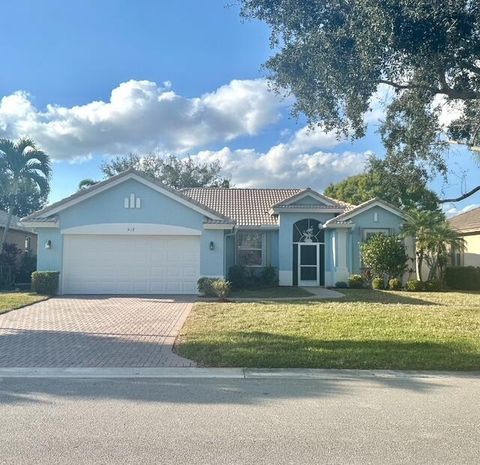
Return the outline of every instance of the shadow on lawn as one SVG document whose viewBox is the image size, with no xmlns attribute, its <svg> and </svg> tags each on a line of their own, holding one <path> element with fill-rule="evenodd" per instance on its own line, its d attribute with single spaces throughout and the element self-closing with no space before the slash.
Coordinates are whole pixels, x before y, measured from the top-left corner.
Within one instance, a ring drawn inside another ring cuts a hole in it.
<svg viewBox="0 0 480 465">
<path fill-rule="evenodd" d="M 325 301 L 332 302 L 345 303 L 349 302 L 360 303 L 395 304 L 410 305 L 420 306 L 425 305 L 437 305 L 441 307 L 442 303 L 429 301 L 427 297 L 419 293 L 414 297 L 412 293 L 404 292 L 380 291 L 378 290 L 360 289 L 358 290 L 340 290 L 346 297 L 341 299 L 327 299 L 317 300 L 316 303 L 327 302 Z M 308 302 L 314 303 L 312 300 Z"/>
<path fill-rule="evenodd" d="M 31 379 L 0 378 L 0 404 L 51 403 L 57 398 L 74 398 L 117 399 L 136 402 L 257 405 L 276 399 L 292 399 L 354 396 L 367 382 L 382 389 L 386 387 L 397 389 L 422 392 L 448 388 L 448 384 L 440 379 L 357 379 L 353 380 L 331 379 L 317 380 L 225 379 Z M 49 366 L 53 367 L 80 366 L 153 366 L 168 346 L 139 338 L 133 340 L 119 335 L 64 332 L 16 330 L 0 336 L 0 366 Z M 298 351 L 298 357 L 306 357 L 311 350 L 321 347 L 331 353 L 337 352 L 340 357 L 347 356 L 354 346 L 343 346 L 331 341 L 306 341 L 297 340 L 293 343 L 292 338 L 276 337 L 262 333 L 240 333 L 240 340 L 222 346 L 187 343 L 185 352 L 194 351 L 198 358 L 212 361 L 223 352 L 220 365 L 229 365 L 228 359 L 239 355 L 251 366 L 275 366 L 274 357 L 283 357 L 285 352 Z M 252 339 L 257 339 L 257 356 L 252 355 Z M 389 347 L 393 351 L 399 348 L 393 345 Z M 313 362 L 304 365 L 316 366 Z M 251 355 L 244 356 L 249 350 Z M 371 355 L 376 354 L 373 348 Z"/>
<path fill-rule="evenodd" d="M 409 342 L 385 340 L 326 340 L 304 337 L 274 334 L 258 332 L 238 332 L 225 334 L 222 340 L 209 343 L 192 340 L 182 342 L 179 348 L 179 354 L 207 366 L 244 366 L 260 368 L 287 368 L 291 367 L 308 368 L 361 369 L 413 370 L 480 370 L 480 353 L 467 342 L 448 342 L 444 343 L 428 342 Z"/>
<path fill-rule="evenodd" d="M 429 301 L 426 296 L 419 294 L 415 298 L 411 293 L 405 292 L 377 291 L 373 291 L 368 289 L 352 290 L 346 290 L 342 289 L 337 291 L 346 296 L 341 298 L 320 298 L 305 296 L 299 300 L 295 295 L 289 301 L 288 297 L 280 296 L 283 300 L 274 300 L 274 296 L 249 296 L 243 297 L 239 303 L 270 303 L 283 304 L 290 303 L 302 305 L 320 305 L 323 303 L 339 303 L 337 304 L 354 303 L 397 304 L 415 306 L 429 306 L 433 305 L 440 306 L 445 305 L 436 301 Z M 233 301 L 241 295 L 232 295 Z"/>
</svg>

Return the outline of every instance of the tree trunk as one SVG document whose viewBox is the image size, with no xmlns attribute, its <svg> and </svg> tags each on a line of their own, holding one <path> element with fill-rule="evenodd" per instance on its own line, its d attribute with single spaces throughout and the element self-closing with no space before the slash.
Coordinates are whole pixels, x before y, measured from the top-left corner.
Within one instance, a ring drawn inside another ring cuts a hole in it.
<svg viewBox="0 0 480 465">
<path fill-rule="evenodd" d="M 8 233 L 10 228 L 13 214 L 13 207 L 14 209 L 13 203 L 14 203 L 18 193 L 18 188 L 19 184 L 18 180 L 14 177 L 12 184 L 12 194 L 10 197 L 8 212 L 7 222 L 4 229 L 0 244 L 0 253 L 3 253 L 3 249 L 6 242 Z"/>
<path fill-rule="evenodd" d="M 417 280 L 422 281 L 422 272 L 423 256 L 423 252 L 417 252 L 416 266 L 416 270 Z"/>
<path fill-rule="evenodd" d="M 12 217 L 13 216 L 12 211 L 12 207 L 10 207 L 8 213 L 7 221 L 6 226 L 5 224 L 0 244 L 0 255 L 3 251 L 3 247 L 6 242 L 9 229 L 10 229 Z"/>
</svg>

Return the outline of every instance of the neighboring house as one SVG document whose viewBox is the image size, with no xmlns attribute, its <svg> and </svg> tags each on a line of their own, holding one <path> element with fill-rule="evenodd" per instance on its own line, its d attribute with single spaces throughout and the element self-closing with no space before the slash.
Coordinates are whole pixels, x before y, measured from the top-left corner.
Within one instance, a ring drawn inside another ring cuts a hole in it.
<svg viewBox="0 0 480 465">
<path fill-rule="evenodd" d="M 37 235 L 30 229 L 19 223 L 20 222 L 20 218 L 13 216 L 9 230 L 7 233 L 6 243 L 15 245 L 23 252 L 28 252 L 32 251 L 36 253 L 37 247 Z M 3 236 L 4 230 L 8 217 L 8 213 L 0 210 L 0 237 Z"/>
<path fill-rule="evenodd" d="M 255 269 L 270 265 L 278 270 L 280 285 L 329 286 L 348 279 L 350 274 L 359 272 L 361 267 L 359 244 L 370 235 L 379 232 L 391 233 L 398 232 L 405 218 L 402 211 L 382 200 L 374 199 L 355 207 L 329 198 L 310 189 L 253 189 L 195 188 L 176 191 L 133 170 L 129 170 L 60 201 L 22 220 L 24 225 L 35 228 L 39 236 L 38 269 L 61 272 L 60 294 L 189 294 L 197 292 L 196 284 L 198 277 L 226 277 L 231 266 L 237 263 Z"/>
<path fill-rule="evenodd" d="M 450 224 L 459 234 L 465 241 L 466 247 L 464 251 L 453 251 L 452 264 L 459 266 L 480 266 L 480 207 L 479 207 L 449 219 Z"/>
</svg>

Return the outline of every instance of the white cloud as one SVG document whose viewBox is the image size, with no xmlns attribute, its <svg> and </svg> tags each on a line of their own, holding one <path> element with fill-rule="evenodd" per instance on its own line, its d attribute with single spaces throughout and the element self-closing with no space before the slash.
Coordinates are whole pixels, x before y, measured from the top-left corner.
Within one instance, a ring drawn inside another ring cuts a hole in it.
<svg viewBox="0 0 480 465">
<path fill-rule="evenodd" d="M 180 153 L 214 143 L 229 141 L 241 135 L 253 135 L 266 126 L 278 120 L 281 107 L 286 104 L 274 93 L 269 91 L 265 80 L 234 80 L 210 93 L 194 98 L 187 98 L 176 94 L 167 80 L 159 87 L 155 82 L 130 80 L 113 89 L 109 101 L 94 101 L 84 105 L 69 107 L 49 105 L 43 111 L 35 107 L 29 94 L 21 90 L 0 99 L 0 137 L 17 138 L 21 136 L 30 136 L 55 159 L 69 159 L 88 156 L 92 154 L 113 154 L 134 151 L 172 151 Z"/>
<path fill-rule="evenodd" d="M 476 208 L 480 207 L 480 204 L 472 204 L 465 206 L 462 208 L 458 208 L 458 206 L 454 204 L 448 204 L 443 206 L 443 208 L 444 212 L 448 219 L 449 218 L 458 215 L 462 213 L 465 213 Z"/>
<path fill-rule="evenodd" d="M 370 152 L 359 153 L 348 151 L 337 153 L 319 150 L 307 151 L 310 149 L 327 148 L 337 144 L 329 135 L 321 136 L 320 132 L 308 133 L 305 127 L 296 132 L 289 142 L 277 144 L 264 153 L 260 153 L 252 149 L 241 149 L 233 150 L 227 147 L 217 151 L 204 150 L 193 156 L 196 160 L 207 162 L 218 161 L 221 165 L 225 175 L 231 176 L 233 184 L 238 187 L 304 187 L 308 186 L 321 191 L 332 182 L 337 182 L 364 170 L 366 160 Z"/>
</svg>

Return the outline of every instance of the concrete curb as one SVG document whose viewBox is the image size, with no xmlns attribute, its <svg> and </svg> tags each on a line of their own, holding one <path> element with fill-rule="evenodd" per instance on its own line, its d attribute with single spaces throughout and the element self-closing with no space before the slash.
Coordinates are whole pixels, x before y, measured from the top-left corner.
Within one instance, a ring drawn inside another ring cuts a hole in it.
<svg viewBox="0 0 480 465">
<path fill-rule="evenodd" d="M 264 369 L 242 368 L 196 368 L 192 367 L 174 368 L 155 368 L 151 367 L 127 368 L 46 368 L 11 367 L 13 368 L 0 368 L 0 378 L 81 378 L 85 379 L 138 378 L 185 378 L 208 379 L 260 379 L 325 380 L 357 380 L 380 379 L 428 379 L 459 378 L 480 379 L 480 372 L 456 372 L 422 371 L 373 370 L 309 369 Z"/>
</svg>

